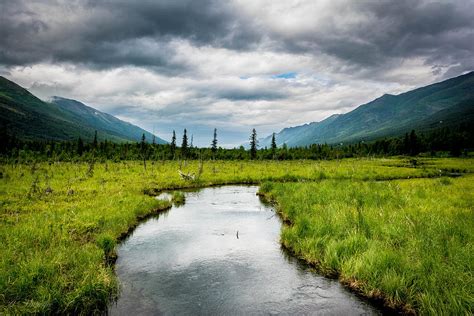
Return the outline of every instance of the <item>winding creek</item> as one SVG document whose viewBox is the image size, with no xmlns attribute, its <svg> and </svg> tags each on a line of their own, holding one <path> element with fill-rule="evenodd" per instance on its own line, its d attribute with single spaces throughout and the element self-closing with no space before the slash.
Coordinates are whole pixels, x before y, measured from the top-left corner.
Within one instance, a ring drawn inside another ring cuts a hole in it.
<svg viewBox="0 0 474 316">
<path fill-rule="evenodd" d="M 258 188 L 254 186 L 225 186 L 186 193 L 186 204 L 180 207 L 173 207 L 170 211 L 148 220 L 137 227 L 131 236 L 119 246 L 116 271 L 122 286 L 120 298 L 108 309 L 111 315 L 165 314 L 169 315 L 224 314 L 300 314 L 367 315 L 380 314 L 377 310 L 348 291 L 336 281 L 322 277 L 281 249 L 279 242 L 281 222 L 270 207 L 262 204 L 256 194 Z"/>
</svg>

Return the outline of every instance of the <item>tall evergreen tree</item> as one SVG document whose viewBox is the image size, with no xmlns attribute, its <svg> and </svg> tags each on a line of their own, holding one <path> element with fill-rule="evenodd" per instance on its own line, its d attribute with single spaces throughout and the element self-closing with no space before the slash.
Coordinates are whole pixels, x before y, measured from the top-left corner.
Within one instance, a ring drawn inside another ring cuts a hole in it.
<svg viewBox="0 0 474 316">
<path fill-rule="evenodd" d="M 183 158 L 186 158 L 188 153 L 188 144 L 187 131 L 188 130 L 184 129 L 183 138 L 182 140 L 181 151 Z"/>
<path fill-rule="evenodd" d="M 147 151 L 146 138 L 144 133 L 143 132 L 140 145 L 140 149 L 143 160 L 144 171 L 145 170 L 146 172 L 146 167 Z"/>
<path fill-rule="evenodd" d="M 141 142 L 141 146 L 144 147 L 145 145 L 146 137 L 144 133 L 142 133 Z"/>
<path fill-rule="evenodd" d="M 408 133 L 405 133 L 405 135 L 403 141 L 403 150 L 404 154 L 409 154 L 410 152 L 410 139 Z"/>
<path fill-rule="evenodd" d="M 176 134 L 174 129 L 173 131 L 170 147 L 171 152 L 172 156 L 173 160 L 175 156 L 176 146 Z"/>
<path fill-rule="evenodd" d="M 141 139 L 141 141 L 140 146 L 142 155 L 145 156 L 146 144 L 146 138 L 144 133 L 143 132 Z"/>
<path fill-rule="evenodd" d="M 77 153 L 80 157 L 83 153 L 84 149 L 84 145 L 83 141 L 81 137 L 79 137 L 77 143 Z"/>
<path fill-rule="evenodd" d="M 417 136 L 415 132 L 415 130 L 412 130 L 409 137 L 410 151 L 410 155 L 417 155 L 419 152 L 419 144 Z"/>
<path fill-rule="evenodd" d="M 257 155 L 257 148 L 258 144 L 257 135 L 255 128 L 254 128 L 250 137 L 250 157 L 251 159 L 255 159 Z"/>
<path fill-rule="evenodd" d="M 213 139 L 211 143 L 211 149 L 213 156 L 214 159 L 217 151 L 217 142 L 218 144 L 217 137 L 217 129 L 215 128 L 214 130 Z"/>
<path fill-rule="evenodd" d="M 9 146 L 9 138 L 6 126 L 5 124 L 2 124 L 2 126 L 0 129 L 0 152 L 8 152 Z"/>
<path fill-rule="evenodd" d="M 271 142 L 271 150 L 273 158 L 274 160 L 276 151 L 277 148 L 275 136 L 275 134 L 273 131 Z"/>
<path fill-rule="evenodd" d="M 94 138 L 93 141 L 92 145 L 93 149 L 96 149 L 98 144 L 97 134 L 97 130 L 95 130 Z"/>
</svg>

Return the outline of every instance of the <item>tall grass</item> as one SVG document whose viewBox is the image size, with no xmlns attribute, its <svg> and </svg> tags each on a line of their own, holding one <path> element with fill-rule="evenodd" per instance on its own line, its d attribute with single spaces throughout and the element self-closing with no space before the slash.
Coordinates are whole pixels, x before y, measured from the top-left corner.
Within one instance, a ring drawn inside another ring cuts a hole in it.
<svg viewBox="0 0 474 316">
<path fill-rule="evenodd" d="M 450 179 L 420 179 L 383 182 L 367 181 L 328 180 L 315 183 L 293 184 L 266 184 L 261 186 L 262 193 L 275 200 L 282 215 L 293 224 L 282 229 L 281 239 L 283 245 L 305 260 L 314 264 L 325 274 L 335 276 L 365 296 L 384 299 L 388 306 L 400 308 L 407 312 L 418 312 L 422 314 L 471 315 L 474 310 L 474 175 L 469 175 L 462 178 Z"/>
<path fill-rule="evenodd" d="M 186 163 L 165 161 L 149 162 L 145 171 L 142 162 L 97 163 L 92 167 L 85 163 L 44 163 L 28 165 L 0 165 L 0 314 L 46 313 L 98 313 L 104 310 L 110 299 L 117 295 L 118 283 L 113 271 L 116 243 L 138 223 L 140 219 L 171 206 L 171 201 L 157 200 L 146 194 L 153 194 L 165 189 L 186 188 L 235 183 L 260 183 L 266 181 L 289 182 L 293 181 L 306 182 L 334 179 L 334 185 L 354 186 L 354 195 L 361 180 L 372 181 L 363 185 L 377 187 L 384 184 L 373 184 L 373 180 L 399 179 L 440 176 L 440 163 L 444 169 L 461 167 L 469 171 L 474 170 L 473 160 L 431 160 L 425 166 L 414 168 L 403 158 L 390 159 L 351 159 L 338 161 L 244 162 L 217 161 L 200 164 L 196 161 Z M 366 233 L 374 234 L 370 217 L 366 217 L 364 211 L 358 221 L 361 228 L 369 227 Z M 202 170 L 198 181 L 183 181 L 177 171 L 197 173 Z M 309 218 L 303 229 L 308 232 L 326 229 Z M 450 179 L 439 187 L 444 190 L 458 188 L 458 179 Z M 304 190 L 306 183 L 282 188 L 281 193 L 296 193 L 295 188 L 299 187 Z M 453 203 L 472 206 L 472 201 L 452 197 Z M 283 240 L 298 238 L 285 229 Z M 334 245 L 336 253 L 333 260 L 336 265 L 339 248 Z M 445 241 L 449 250 L 453 241 L 447 237 Z M 365 274 L 363 267 L 359 267 L 356 276 Z M 464 233 L 465 240 L 472 242 L 470 233 Z M 422 195 L 431 193 L 419 191 L 418 198 L 422 202 Z M 305 244 L 312 239 L 302 238 L 300 243 Z M 291 194 L 281 198 L 293 201 Z M 365 210 L 367 204 L 362 204 L 360 209 Z M 465 218 L 455 213 L 459 220 Z"/>
<path fill-rule="evenodd" d="M 171 202 L 172 200 L 173 205 L 178 206 L 180 206 L 184 204 L 185 202 L 185 196 L 183 192 L 179 191 L 174 191 L 172 195 Z"/>
</svg>

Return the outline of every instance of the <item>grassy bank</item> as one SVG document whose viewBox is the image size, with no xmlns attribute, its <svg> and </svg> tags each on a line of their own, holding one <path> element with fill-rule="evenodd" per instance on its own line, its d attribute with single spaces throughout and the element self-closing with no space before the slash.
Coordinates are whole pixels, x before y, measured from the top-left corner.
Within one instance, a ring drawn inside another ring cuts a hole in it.
<svg viewBox="0 0 474 316">
<path fill-rule="evenodd" d="M 409 312 L 418 312 L 422 314 L 471 315 L 474 310 L 474 243 L 474 175 L 468 175 L 461 178 L 452 179 L 448 178 L 403 180 L 382 182 L 366 181 L 328 180 L 315 183 L 264 183 L 260 191 L 276 202 L 283 217 L 292 224 L 282 229 L 281 242 L 298 256 L 315 265 L 326 275 L 338 276 L 341 281 L 365 296 L 385 300 L 386 305 Z"/>
<path fill-rule="evenodd" d="M 164 189 L 186 188 L 235 183 L 290 182 L 305 182 L 286 186 L 274 185 L 268 192 L 275 195 L 281 194 L 281 202 L 294 200 L 294 196 L 286 195 L 299 190 L 307 190 L 322 183 L 345 183 L 357 191 L 359 184 L 369 192 L 374 180 L 407 179 L 435 177 L 447 172 L 474 171 L 473 160 L 449 159 L 419 159 L 415 162 L 405 158 L 392 159 L 350 159 L 338 161 L 236 162 L 225 161 L 205 162 L 202 166 L 196 161 L 188 163 L 170 162 L 148 162 L 146 170 L 140 162 L 103 163 L 99 164 L 47 163 L 24 165 L 0 165 L 0 288 L 0 314 L 43 313 L 91 313 L 103 310 L 109 300 L 117 294 L 117 280 L 113 272 L 114 249 L 117 241 L 133 228 L 141 218 L 170 207 L 170 202 L 159 201 L 150 196 Z M 465 193 L 471 200 L 463 200 L 458 182 L 465 179 L 401 180 L 399 186 L 418 181 L 444 181 L 449 183 L 441 188 L 452 188 L 456 195 L 450 200 L 455 206 L 460 204 L 472 209 L 472 193 Z M 196 181 L 185 181 L 180 178 L 178 170 L 196 174 Z M 453 211 L 446 214 L 452 221 L 465 218 Z M 286 240 L 291 237 L 285 228 L 281 238 L 290 247 Z M 472 245 L 472 235 L 468 234 L 462 238 Z M 449 192 L 440 190 L 439 200 Z M 358 278 L 365 272 L 364 267 L 360 267 Z M 420 204 L 425 200 L 419 195 Z M 447 247 L 451 249 L 449 238 Z M 307 242 L 303 237 L 302 244 Z"/>
</svg>

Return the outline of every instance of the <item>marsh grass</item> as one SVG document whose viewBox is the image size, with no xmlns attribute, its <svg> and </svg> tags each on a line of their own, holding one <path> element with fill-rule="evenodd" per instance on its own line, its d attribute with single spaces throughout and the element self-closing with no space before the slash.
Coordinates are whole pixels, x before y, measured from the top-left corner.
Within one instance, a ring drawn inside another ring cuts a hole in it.
<svg viewBox="0 0 474 316">
<path fill-rule="evenodd" d="M 261 186 L 260 190 L 276 202 L 279 210 L 292 225 L 282 228 L 281 239 L 283 244 L 298 256 L 315 265 L 326 275 L 338 276 L 340 280 L 365 296 L 384 300 L 387 305 L 409 313 L 416 312 L 422 314 L 471 315 L 473 311 L 474 272 L 474 175 L 467 175 L 461 178 L 420 179 L 379 182 L 369 181 L 328 180 L 315 183 L 268 183 Z"/>
<path fill-rule="evenodd" d="M 185 196 L 183 192 L 179 191 L 174 191 L 172 194 L 171 202 L 176 206 L 180 206 L 185 204 Z"/>
<path fill-rule="evenodd" d="M 440 297 L 427 292 L 418 300 L 411 299 L 428 284 L 439 285 L 426 280 L 414 278 L 412 273 L 402 279 L 398 276 L 406 266 L 402 258 L 401 265 L 392 263 L 393 271 L 384 275 L 383 284 L 375 283 L 377 279 L 377 266 L 385 266 L 372 252 L 382 251 L 384 259 L 394 255 L 388 250 L 378 249 L 377 245 L 385 246 L 387 238 L 398 247 L 410 246 L 408 254 L 415 259 L 412 266 L 435 276 L 438 283 L 444 280 L 449 284 L 458 279 L 471 280 L 472 266 L 465 261 L 472 255 L 472 234 L 464 229 L 470 222 L 466 217 L 467 208 L 472 207 L 472 195 L 462 184 L 466 179 L 428 180 L 438 184 L 440 204 L 430 202 L 433 193 L 429 186 L 414 187 L 409 193 L 403 186 L 419 183 L 415 180 L 403 180 L 378 184 L 377 180 L 438 177 L 441 169 L 474 170 L 473 160 L 465 159 L 427 160 L 422 169 L 405 165 L 404 158 L 391 159 L 352 159 L 336 161 L 298 161 L 278 162 L 272 161 L 234 162 L 229 161 L 189 162 L 156 161 L 143 168 L 142 161 L 111 163 L 36 163 L 29 165 L 0 165 L 0 314 L 51 313 L 93 314 L 103 312 L 108 304 L 118 293 L 118 282 L 113 270 L 116 243 L 138 224 L 139 220 L 170 207 L 172 202 L 155 199 L 151 196 L 165 189 L 179 189 L 236 183 L 297 182 L 265 191 L 281 194 L 279 198 L 288 217 L 301 216 L 301 224 L 284 230 L 282 240 L 301 254 L 306 253 L 308 260 L 324 260 L 324 269 L 347 272 L 348 277 L 358 280 L 373 280 L 364 284 L 371 289 L 381 286 L 380 290 L 396 292 L 392 297 L 422 306 L 438 306 L 433 302 Z M 330 215 L 359 199 L 360 215 L 355 207 L 344 214 L 345 221 L 339 222 L 339 216 L 330 217 L 334 227 L 316 220 L 314 216 L 297 215 L 304 210 L 314 213 L 322 212 L 313 202 L 326 203 Z M 429 250 L 431 244 L 449 259 L 444 272 L 440 272 L 438 262 L 418 259 L 417 249 Z M 461 294 L 466 292 L 457 287 L 449 287 L 444 300 L 457 303 L 460 311 L 468 304 Z M 331 194 L 334 186 L 338 192 L 348 187 L 351 198 L 334 204 Z M 443 234 L 433 239 L 412 238 L 404 233 L 431 235 L 440 229 L 444 232 L 454 231 L 454 236 Z M 198 181 L 183 181 L 177 171 L 200 173 Z M 391 208 L 399 207 L 408 219 L 384 211 L 388 202 Z M 410 292 L 398 290 L 399 283 L 414 282 Z M 432 224 L 432 206 L 438 217 L 439 225 Z M 354 254 L 365 254 L 366 259 L 359 261 L 352 259 Z M 296 195 L 300 194 L 302 204 L 294 203 Z M 404 221 L 411 227 L 401 229 L 399 224 Z M 381 218 L 375 217 L 374 209 L 385 215 Z M 305 199 L 303 192 L 313 196 L 316 200 Z M 471 246 L 458 250 L 459 245 L 467 243 Z M 393 185 L 392 189 L 382 190 L 386 185 Z M 352 231 L 350 236 L 338 229 Z M 440 205 L 445 205 L 447 211 L 441 212 Z M 450 276 L 462 270 L 456 277 Z M 329 254 L 321 258 L 321 253 Z"/>
</svg>

